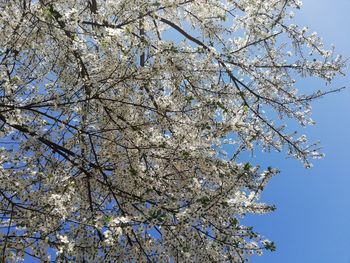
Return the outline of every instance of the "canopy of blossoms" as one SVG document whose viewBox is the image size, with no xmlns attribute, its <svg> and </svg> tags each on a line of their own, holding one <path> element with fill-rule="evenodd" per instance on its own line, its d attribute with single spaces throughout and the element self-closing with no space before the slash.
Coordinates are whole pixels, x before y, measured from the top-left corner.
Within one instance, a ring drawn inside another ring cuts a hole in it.
<svg viewBox="0 0 350 263">
<path fill-rule="evenodd" d="M 272 175 L 277 173 L 273 163 L 256 167 L 240 161 L 241 153 L 255 149 L 286 151 L 288 155 L 301 160 L 309 168 L 309 159 L 321 157 L 316 145 L 307 142 L 306 137 L 288 130 L 283 124 L 285 119 L 294 119 L 303 126 L 313 124 L 310 114 L 310 101 L 333 90 L 316 91 L 306 87 L 298 92 L 295 85 L 297 76 L 317 77 L 329 82 L 342 71 L 344 62 L 340 56 L 335 56 L 332 48 L 326 50 L 317 34 L 293 23 L 293 11 L 302 7 L 298 0 L 0 0 L 0 245 L 2 261 L 18 262 L 28 255 L 44 262 L 188 262 L 243 262 L 253 254 L 261 254 L 264 249 L 273 250 L 275 245 L 239 222 L 246 213 L 267 213 L 274 207 L 258 202 L 259 195 Z"/>
</svg>

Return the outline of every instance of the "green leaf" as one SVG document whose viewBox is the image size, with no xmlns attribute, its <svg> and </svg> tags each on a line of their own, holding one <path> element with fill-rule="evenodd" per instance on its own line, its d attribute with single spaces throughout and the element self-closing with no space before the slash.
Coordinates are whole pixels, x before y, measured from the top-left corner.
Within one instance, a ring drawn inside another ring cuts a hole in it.
<svg viewBox="0 0 350 263">
<path fill-rule="evenodd" d="M 252 169 L 252 166 L 249 162 L 244 165 L 244 170 L 249 171 L 250 169 L 251 167 Z"/>
<path fill-rule="evenodd" d="M 192 96 L 188 96 L 184 99 L 186 99 L 186 101 L 191 102 L 193 99 L 194 101 L 194 97 Z"/>
<path fill-rule="evenodd" d="M 197 200 L 203 204 L 203 205 L 207 205 L 210 201 L 210 199 L 206 196 L 200 198 Z"/>
<path fill-rule="evenodd" d="M 182 151 L 182 156 L 187 159 L 190 155 L 188 152 L 184 151 L 183 153 Z"/>
<path fill-rule="evenodd" d="M 111 222 L 112 221 L 112 217 L 110 216 L 106 216 L 104 219 L 104 225 L 109 225 Z"/>
<path fill-rule="evenodd" d="M 137 176 L 138 172 L 132 167 L 130 168 L 130 172 L 133 176 Z"/>
<path fill-rule="evenodd" d="M 264 247 L 266 247 L 264 248 L 273 252 L 274 251 L 276 251 L 276 247 L 274 242 L 270 241 L 269 242 L 265 242 Z"/>
<path fill-rule="evenodd" d="M 238 226 L 239 222 L 236 218 L 230 218 L 230 223 L 235 226 Z"/>
<path fill-rule="evenodd" d="M 228 110 L 223 103 L 219 102 L 216 102 L 216 105 L 224 111 L 225 113 L 229 111 Z"/>
</svg>

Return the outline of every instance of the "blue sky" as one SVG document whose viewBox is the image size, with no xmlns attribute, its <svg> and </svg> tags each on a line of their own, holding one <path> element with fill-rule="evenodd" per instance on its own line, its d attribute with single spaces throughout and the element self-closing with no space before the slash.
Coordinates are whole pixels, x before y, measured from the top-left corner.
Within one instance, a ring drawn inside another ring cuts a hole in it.
<svg viewBox="0 0 350 263">
<path fill-rule="evenodd" d="M 284 158 L 282 154 L 274 154 L 258 157 L 260 163 L 272 165 L 280 168 L 281 174 L 273 178 L 263 194 L 263 201 L 277 205 L 277 209 L 273 214 L 247 217 L 247 224 L 253 225 L 255 229 L 266 237 L 276 242 L 277 251 L 273 253 L 266 253 L 263 257 L 253 257 L 251 263 L 307 263 L 350 263 L 350 153 L 350 86 L 349 77 L 350 70 L 346 69 L 347 77 L 339 78 L 332 83 L 332 88 L 347 87 L 343 92 L 329 95 L 313 103 L 313 119 L 317 122 L 316 126 L 303 130 L 298 128 L 302 133 L 306 133 L 312 140 L 320 140 L 326 157 L 322 160 L 313 162 L 314 168 L 306 171 L 298 161 Z M 304 0 L 303 8 L 296 16 L 298 23 L 309 26 L 311 30 L 319 33 L 327 45 L 334 43 L 338 52 L 346 58 L 350 58 L 350 0 Z M 318 88 L 325 85 L 324 83 L 310 80 L 303 80 L 297 84 L 301 89 Z"/>
</svg>

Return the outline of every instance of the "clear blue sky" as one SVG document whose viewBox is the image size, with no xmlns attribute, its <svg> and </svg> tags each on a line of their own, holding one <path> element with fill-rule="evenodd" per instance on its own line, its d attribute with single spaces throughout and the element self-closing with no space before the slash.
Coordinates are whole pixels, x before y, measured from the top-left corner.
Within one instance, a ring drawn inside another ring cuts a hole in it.
<svg viewBox="0 0 350 263">
<path fill-rule="evenodd" d="M 268 253 L 261 257 L 253 257 L 251 263 L 350 263 L 350 120 L 350 70 L 346 69 L 347 77 L 338 79 L 332 84 L 333 88 L 347 86 L 346 90 L 337 94 L 333 94 L 314 102 L 313 113 L 313 119 L 317 122 L 317 126 L 301 131 L 314 140 L 320 140 L 326 157 L 322 160 L 314 162 L 314 168 L 305 171 L 300 163 L 290 159 L 286 160 L 282 155 L 273 154 L 259 158 L 260 163 L 266 163 L 280 168 L 282 172 L 269 183 L 263 195 L 263 200 L 276 205 L 277 209 L 273 214 L 249 217 L 247 221 L 259 232 L 271 240 L 276 241 L 277 251 L 273 253 Z M 319 33 L 327 44 L 335 43 L 338 52 L 346 58 L 350 58 L 350 0 L 303 0 L 303 10 L 297 13 L 297 23 L 308 25 L 310 29 Z M 311 87 L 319 88 L 318 84 L 324 85 L 322 83 L 307 80 L 299 82 L 299 87 L 307 89 Z"/>
</svg>

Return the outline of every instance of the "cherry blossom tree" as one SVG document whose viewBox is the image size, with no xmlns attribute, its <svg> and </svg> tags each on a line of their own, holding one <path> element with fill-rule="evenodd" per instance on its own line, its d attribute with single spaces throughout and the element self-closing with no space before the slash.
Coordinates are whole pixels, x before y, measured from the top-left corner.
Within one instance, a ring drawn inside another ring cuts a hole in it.
<svg viewBox="0 0 350 263">
<path fill-rule="evenodd" d="M 242 153 L 255 149 L 284 151 L 288 155 L 301 160 L 308 168 L 310 159 L 321 157 L 316 144 L 309 143 L 305 137 L 287 129 L 284 124 L 287 119 L 294 119 L 302 126 L 313 124 L 310 114 L 310 102 L 335 90 L 313 90 L 305 86 L 298 92 L 295 79 L 301 76 L 317 77 L 329 83 L 336 75 L 341 74 L 345 61 L 334 53 L 334 48 L 325 48 L 317 34 L 293 23 L 293 12 L 302 6 L 298 0 L 13 0 L 0 0 L 0 207 L 0 252 L 2 261 L 18 262 L 27 255 L 48 262 L 244 262 L 252 255 L 275 249 L 274 244 L 240 222 L 246 213 L 269 213 L 275 207 L 259 202 L 259 195 L 271 177 L 279 171 L 266 164 L 256 167 L 241 160 Z"/>
</svg>

